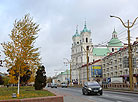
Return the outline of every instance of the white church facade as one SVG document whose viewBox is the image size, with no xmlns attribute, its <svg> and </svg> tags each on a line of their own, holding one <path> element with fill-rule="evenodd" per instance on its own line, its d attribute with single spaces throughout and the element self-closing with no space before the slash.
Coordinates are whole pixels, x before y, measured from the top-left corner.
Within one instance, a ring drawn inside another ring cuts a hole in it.
<svg viewBox="0 0 138 102">
<path fill-rule="evenodd" d="M 88 29 L 86 23 L 86 21 L 83 29 L 79 34 L 78 29 L 77 27 L 76 30 L 76 31 L 72 38 L 73 44 L 72 42 L 71 55 L 72 65 L 71 63 L 72 69 L 72 82 L 78 82 L 80 74 L 80 68 L 87 63 L 87 60 L 86 49 L 89 49 L 88 58 L 89 63 L 94 62 L 96 60 L 101 59 L 109 54 L 109 53 L 114 52 L 118 50 L 123 47 L 123 43 L 119 40 L 117 36 L 117 33 L 114 28 L 114 31 L 113 31 L 111 40 L 109 41 L 107 45 L 101 46 L 97 46 L 93 45 L 91 35 L 91 30 Z M 83 76 L 82 74 L 81 76 Z M 85 74 L 84 76 L 86 76 Z"/>
</svg>

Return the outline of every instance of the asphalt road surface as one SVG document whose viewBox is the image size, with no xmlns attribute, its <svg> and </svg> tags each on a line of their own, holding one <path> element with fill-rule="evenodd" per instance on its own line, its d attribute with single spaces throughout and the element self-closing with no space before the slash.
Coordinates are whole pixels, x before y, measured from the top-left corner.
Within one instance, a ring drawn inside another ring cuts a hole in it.
<svg viewBox="0 0 138 102">
<path fill-rule="evenodd" d="M 138 102 L 138 94 L 127 93 L 117 92 L 107 91 L 103 91 L 103 95 L 102 96 L 96 95 L 82 95 L 82 91 L 81 88 L 61 88 L 57 87 L 59 88 L 48 88 L 48 90 L 52 91 L 60 95 L 63 95 L 64 97 L 64 102 Z"/>
</svg>

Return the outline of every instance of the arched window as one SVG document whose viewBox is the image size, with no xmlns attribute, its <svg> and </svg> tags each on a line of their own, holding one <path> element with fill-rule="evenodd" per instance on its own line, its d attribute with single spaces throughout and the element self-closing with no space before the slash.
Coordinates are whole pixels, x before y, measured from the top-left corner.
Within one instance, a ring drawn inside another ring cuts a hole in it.
<svg viewBox="0 0 138 102">
<path fill-rule="evenodd" d="M 86 46 L 86 50 L 89 50 L 89 46 Z"/>
<path fill-rule="evenodd" d="M 112 52 L 114 52 L 114 48 L 112 48 Z"/>
<path fill-rule="evenodd" d="M 86 44 L 88 42 L 88 38 L 86 38 Z"/>
</svg>

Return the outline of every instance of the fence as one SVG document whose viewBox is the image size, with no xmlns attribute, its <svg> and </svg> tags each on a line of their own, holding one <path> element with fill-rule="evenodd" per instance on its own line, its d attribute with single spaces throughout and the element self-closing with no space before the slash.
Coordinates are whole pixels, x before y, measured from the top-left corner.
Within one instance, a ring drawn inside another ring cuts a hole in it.
<svg viewBox="0 0 138 102">
<path fill-rule="evenodd" d="M 109 84 L 103 84 L 102 87 L 106 89 L 107 88 L 112 88 L 125 89 L 130 88 L 130 85 L 129 84 L 119 83 L 111 83 Z M 136 89 L 138 89 L 138 85 L 135 84 L 134 87 Z"/>
</svg>

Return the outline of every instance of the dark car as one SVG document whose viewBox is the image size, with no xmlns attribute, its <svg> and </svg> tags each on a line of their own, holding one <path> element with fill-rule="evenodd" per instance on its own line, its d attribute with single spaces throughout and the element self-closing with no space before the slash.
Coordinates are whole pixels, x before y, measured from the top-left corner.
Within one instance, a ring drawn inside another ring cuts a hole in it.
<svg viewBox="0 0 138 102">
<path fill-rule="evenodd" d="M 97 94 L 102 95 L 103 93 L 102 87 L 100 86 L 98 82 L 85 82 L 83 87 L 82 90 L 83 95 L 93 94 Z"/>
<path fill-rule="evenodd" d="M 57 88 L 57 84 L 56 83 L 52 83 L 51 86 L 51 88 Z"/>
</svg>

